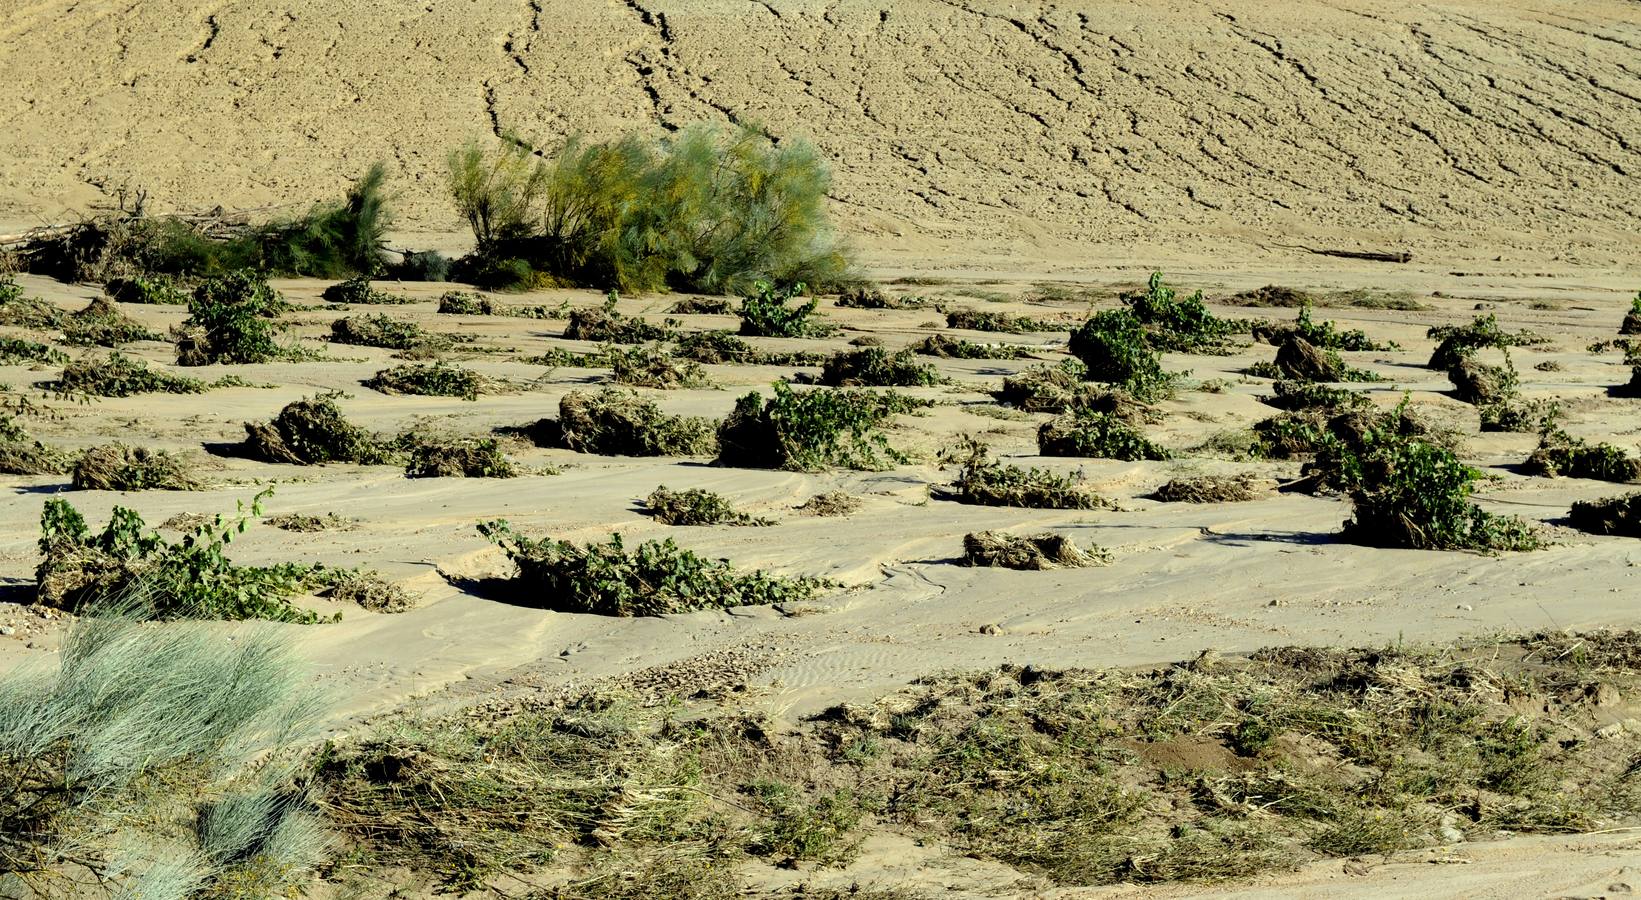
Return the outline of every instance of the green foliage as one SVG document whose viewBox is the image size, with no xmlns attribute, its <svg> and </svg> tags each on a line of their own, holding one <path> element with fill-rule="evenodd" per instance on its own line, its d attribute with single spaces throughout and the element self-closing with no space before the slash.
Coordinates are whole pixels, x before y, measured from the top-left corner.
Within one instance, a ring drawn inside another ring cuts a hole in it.
<svg viewBox="0 0 1641 900">
<path fill-rule="evenodd" d="M 475 371 L 441 362 L 430 364 L 406 364 L 382 370 L 363 382 L 364 386 L 383 393 L 454 397 L 475 402 L 487 381 Z"/>
<path fill-rule="evenodd" d="M 1064 330 L 1066 323 L 1039 320 L 1026 316 L 1013 315 L 996 311 L 969 309 L 959 309 L 946 312 L 946 323 L 949 328 L 987 332 L 1026 333 Z"/>
<path fill-rule="evenodd" d="M 836 332 L 836 328 L 815 317 L 819 299 L 813 297 L 794 306 L 789 303 L 804 293 L 805 285 L 801 282 L 794 283 L 783 289 L 778 289 L 770 282 L 760 281 L 755 284 L 752 292 L 744 297 L 739 312 L 741 320 L 740 334 L 747 336 L 786 337 L 824 337 Z"/>
<path fill-rule="evenodd" d="M 669 315 L 726 315 L 734 313 L 733 306 L 727 298 L 721 297 L 686 297 L 675 302 L 666 310 Z"/>
<path fill-rule="evenodd" d="M 21 288 L 11 275 L 0 275 L 0 325 L 43 330 L 63 327 L 68 319 L 68 314 L 58 307 L 38 297 L 25 297 Z"/>
<path fill-rule="evenodd" d="M 804 792 L 777 781 L 760 780 L 747 787 L 746 793 L 761 809 L 766 818 L 749 850 L 755 854 L 775 857 L 784 861 L 804 861 L 823 866 L 845 865 L 855 857 L 862 839 L 857 833 L 863 817 L 862 799 L 848 790 L 831 791 L 809 799 Z"/>
<path fill-rule="evenodd" d="M 679 337 L 673 347 L 676 356 L 707 364 L 781 365 L 794 366 L 821 365 L 828 356 L 817 351 L 778 352 L 761 351 L 748 342 L 728 331 L 688 332 Z"/>
<path fill-rule="evenodd" d="M 599 308 L 584 308 L 571 311 L 564 337 L 573 340 L 630 344 L 673 339 L 678 333 L 670 324 L 656 325 L 639 318 L 626 316 L 616 311 L 612 303 Z"/>
<path fill-rule="evenodd" d="M 36 574 L 39 602 L 73 612 L 105 598 L 139 596 L 154 618 L 260 619 L 311 624 L 320 620 L 317 614 L 294 607 L 289 597 L 307 587 L 316 576 L 316 567 L 302 564 L 279 564 L 268 567 L 235 565 L 227 559 L 224 548 L 262 512 L 261 502 L 270 492 L 265 490 L 231 520 L 219 515 L 187 532 L 177 544 L 168 542 L 156 532 L 148 531 L 138 512 L 117 506 L 103 531 L 92 534 L 79 512 L 64 500 L 47 499 L 41 518 L 40 561 Z"/>
<path fill-rule="evenodd" d="M 558 420 L 549 431 L 557 432 L 546 442 L 579 452 L 606 455 L 644 456 L 699 456 L 711 454 L 716 449 L 711 422 L 703 418 L 672 416 L 663 413 L 657 404 L 631 391 L 604 388 L 594 395 L 573 391 L 561 398 Z"/>
<path fill-rule="evenodd" d="M 1537 549 L 1542 544 L 1534 528 L 1519 518 L 1488 514 L 1468 499 L 1482 473 L 1460 461 L 1452 451 L 1422 439 L 1406 437 L 1388 428 L 1374 427 L 1363 432 L 1354 445 L 1335 440 L 1317 464 L 1327 468 L 1326 478 L 1349 494 L 1355 512 L 1341 535 L 1348 541 L 1372 546 L 1443 550 L 1463 549 L 1492 551 Z"/>
<path fill-rule="evenodd" d="M 161 275 L 153 276 L 138 274 L 133 276 L 110 279 L 104 286 L 105 293 L 115 301 L 126 303 L 160 305 L 180 305 L 188 302 L 190 294 L 176 279 Z"/>
<path fill-rule="evenodd" d="M 289 307 L 279 293 L 268 284 L 263 276 L 251 271 L 241 270 L 200 283 L 189 302 L 189 316 L 176 333 L 176 348 L 178 365 L 193 366 L 221 363 L 260 363 L 296 355 L 275 343 L 274 336 L 281 328 L 274 320 Z"/>
<path fill-rule="evenodd" d="M 1477 318 L 1469 325 L 1448 325 L 1431 327 L 1426 336 L 1439 342 L 1428 364 L 1431 369 L 1448 370 L 1463 357 L 1479 349 L 1490 347 L 1502 349 L 1513 346 L 1544 344 L 1548 340 L 1529 331 L 1507 332 L 1500 328 L 1495 315 L 1490 314 Z"/>
<path fill-rule="evenodd" d="M 287 747 L 313 738 L 321 701 L 283 635 L 271 630 L 241 630 L 231 638 L 208 626 L 145 624 L 138 613 L 116 605 L 75 622 L 50 666 L 15 668 L 0 679 L 0 888 L 21 896 L 81 896 L 92 881 L 96 895 L 171 900 L 205 897 L 284 897 L 310 882 L 330 845 L 310 795 L 294 777 Z"/>
<path fill-rule="evenodd" d="M 1348 389 L 1336 388 L 1314 382 L 1288 379 L 1282 379 L 1273 383 L 1273 395 L 1261 397 L 1261 402 L 1279 409 L 1292 411 L 1307 410 L 1323 410 L 1332 412 L 1368 408 L 1373 402 L 1362 392 Z"/>
<path fill-rule="evenodd" d="M 1068 476 L 1035 467 L 1026 468 L 1004 463 L 992 458 L 986 445 L 971 437 L 966 437 L 959 451 L 961 469 L 952 486 L 951 498 L 963 503 L 990 506 L 1050 509 L 1089 509 L 1112 508 L 1115 504 L 1093 492 L 1079 477 Z"/>
<path fill-rule="evenodd" d="M 86 356 L 74 361 L 65 367 L 55 387 L 60 393 L 107 397 L 127 397 L 145 393 L 203 393 L 207 386 L 199 380 L 152 369 L 139 359 L 115 352 L 104 358 Z"/>
<path fill-rule="evenodd" d="M 1037 438 L 1039 451 L 1044 456 L 1093 457 L 1128 461 L 1169 459 L 1172 455 L 1167 449 L 1153 442 L 1119 414 L 1083 407 L 1079 407 L 1039 426 Z"/>
<path fill-rule="evenodd" d="M 773 605 L 809 599 L 828 583 L 816 578 L 772 576 L 760 570 L 741 572 L 722 560 L 706 560 L 670 540 L 645 542 L 628 552 L 619 533 L 613 534 L 608 542 L 581 545 L 549 538 L 534 540 L 514 533 L 504 520 L 481 523 L 480 532 L 503 549 L 519 568 L 518 579 L 529 597 L 547 602 L 560 611 L 619 616 L 649 616 L 751 605 Z"/>
<path fill-rule="evenodd" d="M 1069 350 L 1085 366 L 1087 379 L 1120 386 L 1138 399 L 1148 401 L 1163 398 L 1172 392 L 1178 376 L 1163 372 L 1158 354 L 1149 344 L 1146 330 L 1136 316 L 1126 310 L 1106 310 L 1096 314 L 1071 334 Z"/>
<path fill-rule="evenodd" d="M 682 526 L 724 525 L 745 526 L 765 526 L 774 524 L 773 520 L 754 516 L 738 511 L 724 496 L 701 489 L 690 489 L 678 492 L 659 485 L 645 500 L 646 511 L 657 521 L 667 525 Z"/>
<path fill-rule="evenodd" d="M 28 363 L 45 364 L 63 364 L 69 361 L 67 355 L 46 344 L 8 336 L 0 335 L 0 365 L 15 365 Z"/>
<path fill-rule="evenodd" d="M 50 475 L 63 474 L 71 463 L 72 455 L 48 446 L 32 438 L 23 426 L 10 415 L 0 414 L 0 474 L 21 475 Z"/>
<path fill-rule="evenodd" d="M 1541 434 L 1540 443 L 1524 463 L 1523 471 L 1528 474 L 1550 477 L 1561 476 L 1609 481 L 1623 483 L 1641 481 L 1641 461 L 1631 457 L 1624 449 L 1605 443 L 1591 444 L 1558 428 L 1550 428 Z"/>
<path fill-rule="evenodd" d="M 71 468 L 73 488 L 81 490 L 134 491 L 149 490 L 198 490 L 202 485 L 192 474 L 186 461 L 177 455 L 164 451 L 155 451 L 140 447 L 134 448 L 118 443 L 93 447 L 83 452 Z"/>
<path fill-rule="evenodd" d="M 116 347 L 126 343 L 149 340 L 162 340 L 160 336 L 120 312 L 117 306 L 105 298 L 99 297 L 93 299 L 87 306 L 71 315 L 63 327 L 63 338 L 66 343 L 78 346 L 91 346 Z"/>
<path fill-rule="evenodd" d="M 514 478 L 518 473 L 512 462 L 501 452 L 498 442 L 491 438 L 465 438 L 452 440 L 433 440 L 420 442 L 411 448 L 410 457 L 405 473 L 408 478 L 443 477 L 494 478 Z"/>
<path fill-rule="evenodd" d="M 370 273 L 363 273 L 331 285 L 322 292 L 322 298 L 328 302 L 351 305 L 401 305 L 416 302 L 413 298 L 380 290 L 373 286 Z"/>
<path fill-rule="evenodd" d="M 822 384 L 834 386 L 927 386 L 940 384 L 946 381 L 931 364 L 918 362 L 912 350 L 904 349 L 892 354 L 880 347 L 866 347 L 855 350 L 839 351 L 826 360 L 819 379 Z"/>
<path fill-rule="evenodd" d="M 842 292 L 834 302 L 839 308 L 909 310 L 922 309 L 930 305 L 928 301 L 921 297 L 904 295 L 890 295 L 875 287 L 861 285 Z"/>
<path fill-rule="evenodd" d="M 853 390 L 817 389 L 796 393 L 784 382 L 775 382 L 769 399 L 754 391 L 742 397 L 718 428 L 719 464 L 735 466 L 817 472 L 831 467 L 877 470 L 904 460 L 904 456 L 892 448 L 878 428 L 895 415 L 916 409 L 919 403 L 901 395 Z"/>
<path fill-rule="evenodd" d="M 1295 321 L 1290 324 L 1258 325 L 1254 328 L 1255 337 L 1273 345 L 1281 345 L 1288 335 L 1296 334 L 1315 346 L 1326 349 L 1350 351 L 1386 351 L 1400 349 L 1394 342 L 1373 342 L 1361 329 L 1339 330 L 1333 321 L 1325 320 L 1318 324 L 1313 319 L 1314 305 L 1308 299 L 1300 307 Z"/>
<path fill-rule="evenodd" d="M 1575 501 L 1570 508 L 1568 520 L 1572 527 L 1589 533 L 1641 537 L 1641 491 L 1588 501 Z"/>
<path fill-rule="evenodd" d="M 1218 319 L 1207 310 L 1200 289 L 1188 298 L 1180 299 L 1175 290 L 1164 283 L 1162 273 L 1153 272 L 1144 291 L 1124 294 L 1121 298 L 1137 321 L 1148 327 L 1145 332 L 1145 341 L 1152 348 L 1160 351 L 1187 352 L 1215 351 L 1221 349 L 1227 336 L 1243 327 L 1240 323 Z"/>
<path fill-rule="evenodd" d="M 758 281 L 837 283 L 847 277 L 848 260 L 828 225 L 825 204 L 830 179 L 816 151 L 803 141 L 782 141 L 779 146 L 755 129 L 744 127 L 728 132 L 703 124 L 653 142 L 634 135 L 596 144 L 573 138 L 550 160 L 533 160 L 534 150 L 513 137 L 492 152 L 471 144 L 452 156 L 452 182 L 459 209 L 473 227 L 479 250 L 460 265 L 466 280 L 489 287 L 521 287 L 547 279 L 632 293 L 673 287 L 710 293 L 748 290 Z"/>
<path fill-rule="evenodd" d="M 304 465 L 340 462 L 379 464 L 391 461 L 394 456 L 392 447 L 386 442 L 348 422 L 336 402 L 341 392 L 329 392 L 290 403 L 268 424 L 245 423 L 247 437 L 240 450 L 245 456 L 269 462 Z"/>
</svg>

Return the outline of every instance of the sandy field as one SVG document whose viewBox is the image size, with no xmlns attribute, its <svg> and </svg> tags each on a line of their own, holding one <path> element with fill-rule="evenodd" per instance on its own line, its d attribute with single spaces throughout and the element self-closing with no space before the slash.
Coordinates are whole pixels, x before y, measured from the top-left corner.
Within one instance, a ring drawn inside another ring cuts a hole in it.
<svg viewBox="0 0 1641 900">
<path fill-rule="evenodd" d="M 1293 311 L 1225 307 L 1223 298 L 1262 285 L 1378 292 L 1417 301 L 1422 310 L 1327 308 L 1317 314 L 1403 349 L 1343 355 L 1386 380 L 1362 388 L 1385 409 L 1402 399 L 1466 434 L 1464 459 L 1494 476 L 1476 495 L 1483 508 L 1543 523 L 1551 548 L 1505 555 L 1372 549 L 1336 541 L 1348 500 L 1271 491 L 1248 503 L 1164 504 L 1145 496 L 1174 476 L 1250 472 L 1277 483 L 1297 477 L 1298 462 L 1238 462 L 1193 448 L 1270 416 L 1267 381 L 1240 374 L 1273 351 L 1258 343 L 1227 356 L 1165 355 L 1165 369 L 1190 373 L 1149 435 L 1178 453 L 1165 463 L 1038 458 L 1034 434 L 1046 415 L 992 418 L 990 390 L 1036 361 L 934 360 L 949 385 L 908 390 L 938 405 L 897 419 L 889 437 L 912 461 L 883 472 L 798 473 L 713 467 L 704 459 L 600 457 L 506 442 L 507 454 L 532 472 L 518 479 L 408 479 L 394 466 L 278 466 L 205 453 L 300 398 L 335 389 L 350 420 L 384 434 L 418 426 L 472 435 L 553 416 L 564 393 L 601 385 L 605 371 L 522 362 L 551 348 L 595 349 L 561 337 L 563 321 L 436 314 L 442 284 L 378 284 L 416 302 L 370 310 L 476 339 L 448 357 L 507 386 L 476 400 L 376 394 L 360 382 L 391 363 L 389 350 L 322 343 L 337 313 L 319 309 L 286 317 L 319 361 L 210 368 L 257 385 L 75 404 L 43 393 L 52 367 L 0 366 L 0 381 L 54 413 L 28 422 L 35 438 L 72 450 L 116 440 L 186 453 L 211 484 L 198 492 L 64 493 L 95 524 L 121 504 L 155 525 L 178 513 L 225 513 L 270 485 L 269 513 L 341 514 L 351 527 L 309 535 L 255 527 L 233 546 L 237 562 L 299 560 L 376 569 L 417 596 L 416 608 L 394 616 L 347 608 L 339 624 L 290 628 L 334 697 L 337 733 L 396 709 L 440 710 L 610 684 L 655 697 L 732 689 L 779 722 L 887 693 L 929 673 L 1013 663 L 1052 667 L 1139 666 L 1278 645 L 1371 646 L 1512 633 L 1638 626 L 1634 539 L 1585 535 L 1563 524 L 1571 502 L 1620 493 L 1611 483 L 1520 474 L 1537 435 L 1478 432 L 1475 409 L 1452 398 L 1445 374 L 1428 369 L 1427 328 L 1489 314 L 1550 341 L 1511 351 L 1526 399 L 1558 399 L 1568 432 L 1637 450 L 1641 408 L 1606 391 L 1631 376 L 1620 355 L 1586 349 L 1612 336 L 1641 283 L 1641 8 L 1633 0 L 1082 2 L 1047 5 L 965 0 L 817 0 L 133 1 L 14 0 L 0 16 L 0 233 L 66 220 L 144 191 L 151 210 L 300 206 L 333 195 L 375 159 L 389 162 L 399 212 L 394 247 L 463 249 L 445 192 L 445 152 L 469 136 L 515 131 L 538 143 L 726 119 L 813 141 L 834 165 L 833 211 L 870 275 L 899 294 L 1074 323 L 1161 268 L 1181 291 L 1203 290 L 1216 314 L 1291 319 Z M 528 608 L 480 586 L 512 569 L 474 527 L 490 518 L 564 539 L 673 537 L 706 556 L 845 584 L 800 609 L 753 608 L 622 620 Z M 1467 845 L 1366 864 L 1329 862 L 1243 886 L 1062 889 L 1030 897 L 1618 897 L 1641 889 L 1641 837 L 1623 833 Z M 0 668 L 54 654 L 64 623 L 31 608 L 40 507 L 68 487 L 65 476 L 0 477 Z M 1058 511 L 965 506 L 930 494 L 953 476 L 938 452 L 973 434 L 1009 461 L 1082 474 L 1117 510 Z M 957 566 L 964 534 L 987 529 L 1056 531 L 1113 551 L 1110 567 L 1028 573 Z M 1022 895 L 1009 875 L 881 838 L 838 881 L 905 878 L 953 897 Z M 844 310 L 822 305 L 844 332 L 828 341 L 759 341 L 766 348 L 835 350 L 864 335 L 897 349 L 936 331 L 985 343 L 1000 336 L 948 330 L 932 310 Z M 639 501 L 658 485 L 718 491 L 774 528 L 665 528 L 642 513 Z M 715 388 L 647 392 L 668 412 L 721 418 L 741 395 L 800 369 L 708 365 Z M 102 290 L 23 275 L 24 292 L 73 311 Z M 504 305 L 598 306 L 601 293 L 567 290 L 498 296 Z M 863 501 L 848 518 L 816 518 L 795 507 L 834 489 Z M 121 311 L 160 332 L 183 321 L 184 308 L 122 304 Z M 623 297 L 619 311 L 659 321 L 677 296 Z M 1319 249 L 1411 251 L 1405 265 L 1329 258 Z M 1059 360 L 1067 332 L 1001 336 Z M 275 281 L 291 302 L 318 305 L 327 282 Z M 683 315 L 686 330 L 735 328 L 735 316 Z M 170 344 L 140 341 L 127 352 L 169 367 Z"/>
</svg>

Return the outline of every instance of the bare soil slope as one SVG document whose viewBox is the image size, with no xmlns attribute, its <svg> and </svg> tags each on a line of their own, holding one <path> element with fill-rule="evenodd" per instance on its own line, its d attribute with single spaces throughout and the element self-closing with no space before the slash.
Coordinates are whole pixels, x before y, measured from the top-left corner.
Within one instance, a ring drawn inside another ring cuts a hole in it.
<svg viewBox="0 0 1641 900">
<path fill-rule="evenodd" d="M 481 0 L 461 4 L 316 0 L 155 0 L 127 5 L 34 0 L 0 13 L 0 103 L 9 125 L 0 134 L 0 219 L 28 222 L 101 201 L 123 186 L 146 188 L 159 206 L 291 204 L 331 195 L 378 157 L 394 164 L 409 225 L 438 231 L 454 225 L 442 195 L 444 153 L 468 135 L 512 129 L 548 145 L 576 130 L 595 135 L 710 120 L 762 122 L 773 134 L 809 136 L 836 162 L 838 209 L 866 246 L 1063 258 L 1071 242 L 1289 253 L 1294 245 L 1409 247 L 1426 255 L 1606 266 L 1638 259 L 1641 158 L 1641 6 L 1618 0 L 1465 0 L 1437 5 L 1359 0 L 1014 4 L 981 0 L 844 0 Z"/>
</svg>

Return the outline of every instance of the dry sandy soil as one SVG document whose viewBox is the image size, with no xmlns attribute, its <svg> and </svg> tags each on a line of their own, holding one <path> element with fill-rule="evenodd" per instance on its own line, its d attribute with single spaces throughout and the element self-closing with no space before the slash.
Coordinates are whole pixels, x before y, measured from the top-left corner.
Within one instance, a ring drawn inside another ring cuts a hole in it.
<svg viewBox="0 0 1641 900">
<path fill-rule="evenodd" d="M 1007 662 L 1091 666 L 1142 664 L 1276 644 L 1373 644 L 1508 631 L 1636 625 L 1634 542 L 1587 536 L 1556 526 L 1572 501 L 1616 494 L 1614 485 L 1516 474 L 1533 436 L 1477 434 L 1474 410 L 1446 396 L 1447 379 L 1425 368 L 1429 325 L 1469 321 L 1478 304 L 1553 341 L 1514 353 L 1528 398 L 1562 398 L 1569 431 L 1634 448 L 1641 421 L 1634 402 L 1605 396 L 1630 370 L 1585 345 L 1611 336 L 1641 280 L 1641 6 L 1633 2 L 1219 2 L 1204 4 L 664 0 L 432 3 L 19 0 L 0 12 L 0 221 L 24 227 L 109 203 L 124 188 L 147 190 L 153 208 L 291 205 L 331 196 L 376 158 L 393 165 L 405 245 L 459 246 L 443 191 L 443 154 L 467 136 L 510 128 L 540 142 L 726 118 L 813 140 L 835 164 L 835 210 L 875 276 L 941 275 L 947 283 L 898 290 L 1031 315 L 1086 313 L 1086 301 L 1031 301 L 1047 282 L 1109 298 L 1161 264 L 1179 286 L 1218 297 L 1263 284 L 1402 292 L 1430 306 L 1424 311 L 1333 309 L 1324 315 L 1407 349 L 1346 356 L 1389 379 L 1368 389 L 1385 406 L 1410 390 L 1417 404 L 1471 433 L 1465 458 L 1499 477 L 1480 492 L 1484 507 L 1545 522 L 1557 543 L 1546 551 L 1502 556 L 1365 549 L 1332 540 L 1349 507 L 1338 500 L 1282 493 L 1241 504 L 1161 504 L 1143 496 L 1178 473 L 1249 471 L 1291 478 L 1297 464 L 1243 464 L 1191 453 L 1169 463 L 1026 460 L 1086 475 L 1122 509 L 1087 513 L 987 509 L 929 499 L 928 487 L 951 477 L 934 459 L 957 435 L 975 432 L 1016 462 L 1033 454 L 1035 424 L 973 414 L 1017 362 L 941 361 L 954 386 L 914 391 L 946 404 L 899 420 L 891 439 L 915 460 L 890 472 L 805 475 L 509 447 L 520 463 L 561 470 L 512 480 L 406 479 L 393 467 L 291 468 L 203 456 L 200 443 L 233 440 L 292 400 L 334 387 L 353 421 L 389 433 L 419 421 L 474 434 L 551 415 L 562 393 L 599 382 L 604 373 L 518 362 L 555 345 L 563 323 L 434 314 L 439 285 L 386 285 L 420 302 L 383 311 L 517 352 L 455 356 L 518 389 L 475 401 L 377 395 L 358 383 L 388 363 L 388 351 L 332 345 L 323 362 L 222 367 L 262 386 L 76 404 L 43 400 L 59 417 L 28 422 L 38 438 L 72 448 L 118 440 L 194 453 L 215 485 L 204 493 L 70 494 L 94 523 L 119 503 L 157 523 L 178 512 L 218 513 L 273 483 L 272 512 L 338 513 L 358 520 L 350 530 L 304 535 L 257 527 L 234 550 L 243 562 L 301 559 L 377 568 L 419 595 L 418 608 L 395 617 L 348 609 L 342 623 L 304 630 L 302 646 L 337 694 L 339 720 L 619 678 L 659 692 L 750 682 L 754 703 L 781 718 L 888 691 L 926 672 Z M 463 591 L 457 584 L 508 569 L 473 526 L 491 517 L 568 539 L 675 534 L 684 545 L 743 565 L 828 576 L 850 585 L 794 618 L 759 609 L 627 621 L 549 612 Z M 1336 862 L 1246 889 L 1151 889 L 1146 896 L 1603 896 L 1640 884 L 1641 852 L 1627 835 L 1465 848 L 1465 867 L 1418 861 L 1347 875 Z M 1231 382 L 1222 393 L 1183 392 L 1151 436 L 1180 451 L 1271 414 L 1239 370 L 1271 353 L 1259 344 L 1231 357 L 1167 357 L 1168 368 Z M 984 528 L 1055 529 L 1115 552 L 1108 568 L 1028 574 L 954 566 L 962 534 Z M 0 581 L 11 600 L 30 596 L 39 507 L 66 479 L 5 477 L 0 502 Z M 663 529 L 636 509 L 656 485 L 709 488 L 780 524 L 766 529 Z M 656 394 L 667 411 L 722 416 L 742 394 L 794 370 L 710 366 L 721 388 Z M 895 347 L 929 334 L 930 312 L 827 310 L 849 329 L 828 348 L 866 332 Z M 58 625 L 11 608 L 1 612 L 0 665 L 51 653 Z M 865 501 L 848 519 L 812 518 L 792 509 L 813 494 L 838 488 Z M 1383 265 L 1322 259 L 1303 248 L 1411 249 L 1413 264 Z M 75 309 L 100 290 L 24 276 L 26 291 Z M 502 302 L 596 305 L 593 292 L 555 292 Z M 160 331 L 183 317 L 177 308 L 123 308 Z M 0 381 L 26 392 L 53 372 L 5 367 Z M 860 865 L 891 873 L 908 848 L 883 847 Z M 311 346 L 336 313 L 294 315 Z M 292 301 L 316 304 L 321 282 L 279 283 Z M 622 310 L 657 317 L 672 298 L 623 299 Z M 733 327 L 732 317 L 684 316 L 688 328 Z M 138 344 L 136 355 L 168 364 L 168 345 Z M 1028 336 L 1052 358 L 1065 333 Z M 943 863 L 913 859 L 925 879 Z"/>
</svg>

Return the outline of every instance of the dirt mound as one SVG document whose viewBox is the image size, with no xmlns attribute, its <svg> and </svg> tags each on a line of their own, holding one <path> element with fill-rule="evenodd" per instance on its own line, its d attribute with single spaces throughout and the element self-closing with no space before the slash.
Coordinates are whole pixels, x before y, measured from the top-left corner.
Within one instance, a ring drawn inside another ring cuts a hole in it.
<svg viewBox="0 0 1641 900">
<path fill-rule="evenodd" d="M 996 0 L 910 0 L 889 5 L 630 0 L 624 3 L 494 0 L 389 13 L 367 4 L 155 1 L 113 17 L 101 4 L 25 4 L 0 22 L 0 82 L 14 87 L 0 144 L 0 218 L 25 222 L 106 199 L 123 186 L 146 188 L 155 207 L 304 203 L 332 194 L 377 158 L 392 161 L 406 216 L 400 226 L 455 228 L 443 188 L 446 152 L 474 132 L 514 130 L 548 146 L 577 131 L 595 137 L 636 129 L 675 129 L 699 120 L 760 122 L 777 136 L 809 136 L 836 166 L 836 207 L 852 231 L 881 239 L 969 239 L 990 249 L 1028 253 L 1042 236 L 1079 241 L 1243 241 L 1387 251 L 1505 246 L 1540 257 L 1577 245 L 1582 259 L 1641 257 L 1633 227 L 1641 202 L 1630 181 L 1641 168 L 1641 73 L 1635 69 L 1641 8 L 1623 0 L 1588 0 L 1567 16 L 1518 0 L 1438 6 L 1390 5 L 1363 12 L 1318 0 L 1290 3 L 1013 5 Z"/>
</svg>

